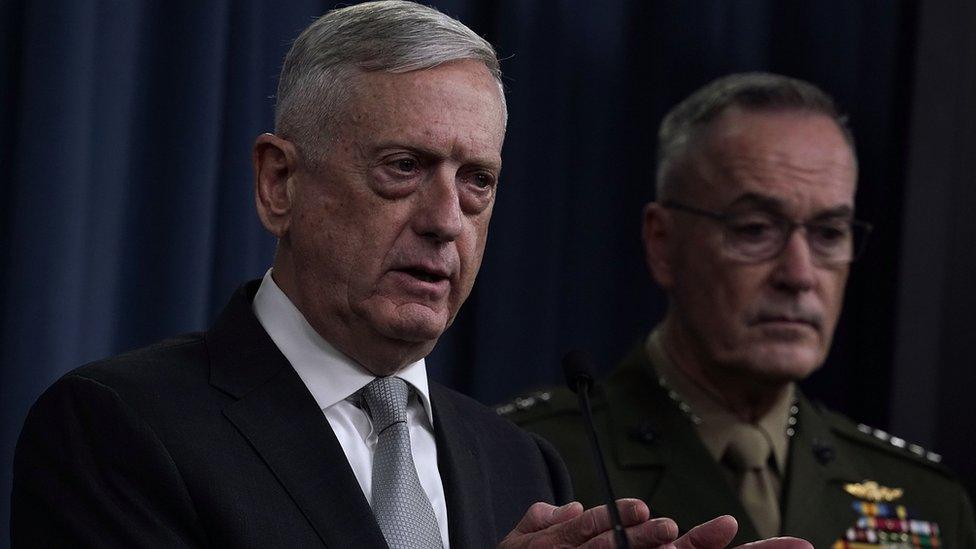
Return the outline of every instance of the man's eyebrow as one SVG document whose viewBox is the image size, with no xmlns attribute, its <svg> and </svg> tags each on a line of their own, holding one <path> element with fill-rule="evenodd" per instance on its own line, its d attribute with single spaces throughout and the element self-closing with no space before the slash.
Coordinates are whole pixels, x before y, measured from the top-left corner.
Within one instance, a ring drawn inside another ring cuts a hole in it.
<svg viewBox="0 0 976 549">
<path fill-rule="evenodd" d="M 849 205 L 841 205 L 821 211 L 812 217 L 809 221 L 821 221 L 837 219 L 844 219 L 848 220 L 853 219 L 854 209 Z"/>
<path fill-rule="evenodd" d="M 753 192 L 748 192 L 735 199 L 728 207 L 729 209 L 743 205 L 756 207 L 759 209 L 773 213 L 783 213 L 785 208 L 785 204 L 782 200 L 769 196 Z M 853 206 L 846 204 L 842 204 L 817 212 L 810 220 L 821 220 L 839 218 L 849 218 L 853 217 Z"/>
<path fill-rule="evenodd" d="M 779 212 L 783 211 L 784 207 L 784 202 L 776 198 L 754 192 L 748 192 L 739 196 L 731 203 L 727 207 L 730 209 L 741 205 L 754 206 L 764 210 Z"/>
<path fill-rule="evenodd" d="M 438 158 L 443 156 L 442 152 L 426 147 L 413 144 L 409 144 L 399 141 L 391 140 L 377 143 L 371 147 L 372 153 L 376 154 L 382 151 L 391 150 L 404 150 L 425 157 L 429 157 Z"/>
<path fill-rule="evenodd" d="M 405 143 L 397 141 L 389 141 L 376 144 L 372 149 L 374 154 L 387 149 L 400 149 L 411 152 L 425 158 L 436 159 L 445 158 L 443 151 L 437 150 L 419 145 Z M 475 156 L 466 159 L 465 164 L 472 165 L 495 171 L 500 171 L 501 167 L 501 160 L 500 156 L 489 157 Z"/>
</svg>

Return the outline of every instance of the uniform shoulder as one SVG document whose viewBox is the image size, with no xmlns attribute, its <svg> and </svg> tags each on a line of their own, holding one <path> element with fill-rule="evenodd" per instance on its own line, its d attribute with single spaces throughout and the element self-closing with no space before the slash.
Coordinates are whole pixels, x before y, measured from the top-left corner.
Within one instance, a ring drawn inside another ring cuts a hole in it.
<svg viewBox="0 0 976 549">
<path fill-rule="evenodd" d="M 880 429 L 857 422 L 837 412 L 820 407 L 821 414 L 835 435 L 841 440 L 858 450 L 882 455 L 896 463 L 901 463 L 907 466 L 915 466 L 930 470 L 944 476 L 954 479 L 954 475 L 941 463 L 942 459 L 941 455 Z"/>
<path fill-rule="evenodd" d="M 510 400 L 495 406 L 495 412 L 500 416 L 516 424 L 524 427 L 568 414 L 578 414 L 578 405 L 576 395 L 564 387 L 552 387 L 522 394 Z"/>
<path fill-rule="evenodd" d="M 499 441 L 505 441 L 509 444 L 530 444 L 534 449 L 538 446 L 537 442 L 524 431 L 504 418 L 499 416 L 495 410 L 464 394 L 434 382 L 430 382 L 431 398 L 435 405 L 435 415 L 441 413 L 449 414 L 456 421 L 460 421 L 477 430 L 478 434 L 486 440 Z"/>
</svg>

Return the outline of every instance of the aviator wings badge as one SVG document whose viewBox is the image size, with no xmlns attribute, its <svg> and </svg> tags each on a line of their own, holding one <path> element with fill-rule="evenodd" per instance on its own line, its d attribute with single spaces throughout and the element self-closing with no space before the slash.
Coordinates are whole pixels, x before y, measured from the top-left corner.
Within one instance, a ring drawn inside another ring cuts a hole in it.
<svg viewBox="0 0 976 549">
<path fill-rule="evenodd" d="M 879 485 L 876 481 L 866 480 L 864 482 L 858 483 L 848 483 L 843 486 L 844 490 L 851 495 L 859 499 L 876 503 L 885 502 L 892 502 L 898 500 L 903 496 L 904 492 L 903 488 L 891 488 Z"/>
</svg>

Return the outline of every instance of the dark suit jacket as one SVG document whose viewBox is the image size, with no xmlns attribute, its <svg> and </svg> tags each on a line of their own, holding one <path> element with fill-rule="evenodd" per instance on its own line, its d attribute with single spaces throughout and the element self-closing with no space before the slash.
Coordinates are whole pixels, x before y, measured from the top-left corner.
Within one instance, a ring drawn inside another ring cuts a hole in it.
<svg viewBox="0 0 976 549">
<path fill-rule="evenodd" d="M 963 488 L 944 467 L 862 431 L 846 417 L 816 407 L 799 394 L 796 433 L 791 440 L 782 503 L 782 534 L 805 538 L 818 548 L 830 548 L 859 518 L 854 506 L 856 498 L 844 490 L 844 484 L 873 480 L 883 486 L 904 489 L 904 495 L 895 503 L 906 506 L 914 518 L 939 523 L 943 546 L 954 549 L 976 548 L 976 531 L 971 504 Z M 617 497 L 640 497 L 648 502 L 653 513 L 675 519 L 682 531 L 721 514 L 736 516 L 741 527 L 734 543 L 756 540 L 757 534 L 745 510 L 714 459 L 699 438 L 692 423 L 658 383 L 643 345 L 634 350 L 611 376 L 594 406 L 594 416 Z M 572 475 L 576 495 L 585 505 L 602 501 L 600 486 L 589 456 L 575 397 L 566 390 L 558 389 L 547 393 L 547 398 L 518 399 L 519 406 L 502 406 L 510 420 L 549 439 L 564 457 Z"/>
<path fill-rule="evenodd" d="M 11 536 L 15 546 L 56 546 L 385 547 L 384 539 L 333 431 L 305 386 L 255 318 L 250 305 L 258 283 L 253 281 L 237 292 L 208 333 L 187 335 L 79 368 L 55 383 L 32 407 L 18 443 L 14 468 Z M 445 491 L 452 547 L 491 547 L 511 530 L 529 506 L 538 500 L 562 503 L 570 499 L 570 483 L 561 460 L 548 444 L 518 429 L 467 397 L 431 382 L 439 468 Z"/>
</svg>

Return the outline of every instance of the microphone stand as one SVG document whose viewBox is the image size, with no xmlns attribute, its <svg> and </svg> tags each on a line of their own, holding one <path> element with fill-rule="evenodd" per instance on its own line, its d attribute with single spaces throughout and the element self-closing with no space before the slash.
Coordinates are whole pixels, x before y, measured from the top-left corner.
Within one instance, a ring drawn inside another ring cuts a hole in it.
<svg viewBox="0 0 976 549">
<path fill-rule="evenodd" d="M 630 549 L 616 502 L 609 475 L 601 449 L 592 416 L 589 392 L 593 384 L 593 378 L 588 372 L 588 360 L 579 351 L 567 354 L 563 361 L 564 369 L 570 388 L 577 393 L 579 405 L 584 419 L 585 427 L 591 446 L 591 452 L 594 458 L 594 465 L 602 482 L 606 502 L 613 527 L 615 542 L 618 549 Z"/>
</svg>

